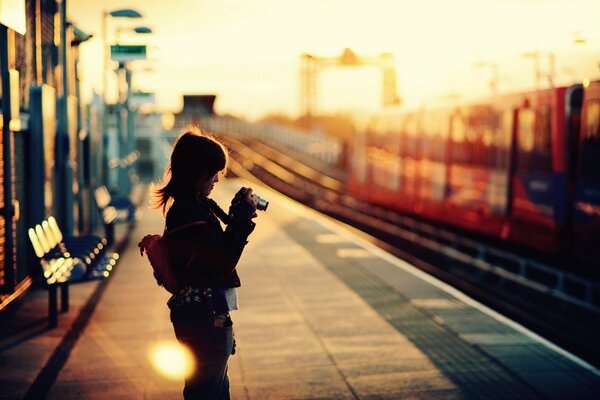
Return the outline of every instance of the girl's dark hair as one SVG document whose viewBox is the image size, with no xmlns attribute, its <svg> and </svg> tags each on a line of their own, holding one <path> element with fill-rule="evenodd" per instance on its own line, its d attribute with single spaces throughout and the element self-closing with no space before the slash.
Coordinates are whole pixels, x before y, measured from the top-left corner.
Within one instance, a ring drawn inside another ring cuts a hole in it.
<svg viewBox="0 0 600 400">
<path fill-rule="evenodd" d="M 174 199 L 187 198 L 192 199 L 196 197 L 196 183 L 198 179 L 209 179 L 217 173 L 225 171 L 228 161 L 228 156 L 226 147 L 216 139 L 203 132 L 197 127 L 192 127 L 185 130 L 176 141 L 171 156 L 170 164 L 166 168 L 161 187 L 153 189 L 154 195 L 153 207 L 162 210 L 164 216 Z"/>
</svg>

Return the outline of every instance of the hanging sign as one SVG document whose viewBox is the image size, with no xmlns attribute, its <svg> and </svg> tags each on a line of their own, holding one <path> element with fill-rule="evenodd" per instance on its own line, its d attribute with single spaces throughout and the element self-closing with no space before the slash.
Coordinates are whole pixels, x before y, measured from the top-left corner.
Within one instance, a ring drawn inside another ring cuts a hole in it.
<svg viewBox="0 0 600 400">
<path fill-rule="evenodd" d="M 122 62 L 136 60 L 142 60 L 146 59 L 146 45 L 111 45 L 111 52 L 110 50 L 111 60 Z"/>
<path fill-rule="evenodd" d="M 151 92 L 132 92 L 129 98 L 129 104 L 137 105 L 137 106 L 145 104 L 154 104 L 155 102 L 155 94 Z"/>
</svg>

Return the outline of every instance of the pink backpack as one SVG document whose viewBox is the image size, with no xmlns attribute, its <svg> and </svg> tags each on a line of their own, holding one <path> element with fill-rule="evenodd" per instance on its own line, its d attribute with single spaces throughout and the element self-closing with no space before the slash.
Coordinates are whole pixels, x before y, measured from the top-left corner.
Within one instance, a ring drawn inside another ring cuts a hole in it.
<svg viewBox="0 0 600 400">
<path fill-rule="evenodd" d="M 145 251 L 153 270 L 153 274 L 159 286 L 163 286 L 169 293 L 174 294 L 178 292 L 180 288 L 178 284 L 170 264 L 167 246 L 163 239 L 176 232 L 189 227 L 206 223 L 205 221 L 197 221 L 183 225 L 165 232 L 163 236 L 156 234 L 150 234 L 145 236 L 138 244 L 142 258 Z"/>
</svg>

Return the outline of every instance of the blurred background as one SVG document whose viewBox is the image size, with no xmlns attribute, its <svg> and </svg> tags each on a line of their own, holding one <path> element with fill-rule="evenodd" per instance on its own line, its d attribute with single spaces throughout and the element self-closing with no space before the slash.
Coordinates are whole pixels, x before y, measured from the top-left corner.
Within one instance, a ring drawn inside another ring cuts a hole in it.
<svg viewBox="0 0 600 400">
<path fill-rule="evenodd" d="M 81 50 L 82 82 L 86 97 L 93 90 L 102 91 L 102 23 L 107 22 L 105 42 L 116 43 L 119 30 L 121 43 L 148 45 L 147 60 L 132 62 L 134 86 L 140 90 L 156 92 L 156 109 L 175 112 L 182 107 L 182 93 L 218 93 L 218 112 L 256 120 L 275 113 L 294 118 L 302 116 L 300 56 L 305 53 L 320 57 L 337 57 L 347 47 L 360 57 L 376 57 L 383 53 L 392 53 L 398 92 L 405 106 L 416 107 L 428 101 L 449 96 L 468 98 L 489 95 L 492 89 L 504 92 L 533 88 L 537 85 L 573 83 L 599 76 L 600 32 L 596 18 L 600 6 L 594 0 L 460 0 L 449 2 L 440 0 L 406 1 L 375 0 L 367 2 L 358 0 L 294 1 L 268 0 L 183 0 L 167 4 L 159 1 L 134 2 L 77 0 L 68 2 L 68 16 L 76 25 L 95 36 Z M 319 112 L 357 114 L 378 111 L 381 105 L 381 72 L 371 64 L 356 68 L 326 68 L 319 74 L 318 101 Z M 105 11 L 137 7 L 143 18 L 137 19 L 103 17 Z M 137 35 L 130 30 L 139 25 L 146 25 L 155 31 L 150 35 Z M 116 85 L 112 73 L 108 83 L 109 99 L 114 99 Z"/>
<path fill-rule="evenodd" d="M 0 1 L 0 58 L 2 117 L 0 215 L 0 312 L 33 287 L 46 287 L 62 281 L 81 281 L 107 278 L 116 258 L 99 264 L 85 254 L 80 275 L 72 264 L 46 260 L 64 237 L 97 235 L 101 249 L 116 242 L 114 224 L 134 224 L 144 203 L 146 186 L 162 177 L 176 136 L 187 126 L 195 125 L 224 139 L 232 158 L 229 174 L 265 184 L 295 200 L 363 230 L 407 260 L 435 264 L 439 273 L 461 265 L 456 284 L 473 282 L 498 298 L 519 293 L 505 301 L 513 307 L 536 292 L 535 307 L 557 300 L 563 312 L 572 306 L 584 311 L 582 321 L 600 312 L 599 258 L 600 207 L 600 3 L 596 0 L 435 0 L 410 1 L 374 0 L 180 0 L 176 1 L 6 0 Z M 597 328 L 582 323 L 581 330 L 590 329 L 583 352 L 598 362 Z M 446 258 L 458 249 L 466 254 L 459 262 Z M 422 247 L 435 237 L 440 244 L 424 251 Z M 407 243 L 408 231 L 418 234 L 420 239 Z M 562 313 L 554 311 L 547 316 L 551 321 Z M 453 247 L 442 255 L 432 250 Z M 583 340 L 571 337 L 573 347 Z M 59 259 L 71 259 L 61 250 Z M 541 315 L 537 308 L 527 315 Z"/>
</svg>

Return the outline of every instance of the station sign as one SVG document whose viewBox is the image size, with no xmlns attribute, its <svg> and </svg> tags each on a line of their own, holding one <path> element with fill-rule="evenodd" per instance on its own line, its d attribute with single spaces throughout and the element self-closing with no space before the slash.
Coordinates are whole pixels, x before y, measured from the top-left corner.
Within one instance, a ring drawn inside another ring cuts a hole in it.
<svg viewBox="0 0 600 400">
<path fill-rule="evenodd" d="M 121 62 L 137 60 L 146 60 L 146 45 L 111 45 L 110 52 L 111 59 L 116 61 Z"/>
<path fill-rule="evenodd" d="M 0 24 L 1 24 L 23 35 L 26 33 L 26 15 L 25 10 L 26 0 L 0 0 Z"/>
</svg>

